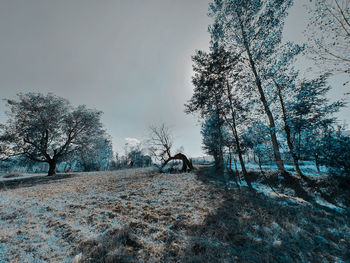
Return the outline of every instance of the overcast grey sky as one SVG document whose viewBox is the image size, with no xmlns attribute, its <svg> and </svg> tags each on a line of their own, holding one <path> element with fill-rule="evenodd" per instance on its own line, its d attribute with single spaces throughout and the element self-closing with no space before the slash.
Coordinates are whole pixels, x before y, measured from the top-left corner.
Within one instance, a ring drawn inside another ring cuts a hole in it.
<svg viewBox="0 0 350 263">
<path fill-rule="evenodd" d="M 208 0 L 116 0 L 112 1 L 80 0 L 0 0 L 0 98 L 15 98 L 18 92 L 51 92 L 68 99 L 75 105 L 84 104 L 91 108 L 96 108 L 104 112 L 103 121 L 108 133 L 112 135 L 115 150 L 121 151 L 127 137 L 141 140 L 147 137 L 149 125 L 164 122 L 172 127 L 177 147 L 183 145 L 187 154 L 194 156 L 202 155 L 200 128 L 195 117 L 186 115 L 183 106 L 192 95 L 191 74 L 191 56 L 196 49 L 208 49 L 209 35 L 206 28 L 211 21 L 207 16 Z M 306 23 L 306 12 L 299 0 L 292 10 L 286 25 L 285 39 L 302 41 L 302 32 Z M 0 123 L 5 121 L 5 103 L 0 101 Z M 344 91 L 340 89 L 331 96 L 340 96 Z M 341 118 L 350 120 L 343 111 Z"/>
</svg>

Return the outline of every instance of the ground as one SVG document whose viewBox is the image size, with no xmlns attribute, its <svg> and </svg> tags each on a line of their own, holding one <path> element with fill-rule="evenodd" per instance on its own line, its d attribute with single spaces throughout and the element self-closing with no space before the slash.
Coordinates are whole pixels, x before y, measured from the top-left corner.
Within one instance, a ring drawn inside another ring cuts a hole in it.
<svg viewBox="0 0 350 263">
<path fill-rule="evenodd" d="M 131 169 L 112 172 L 86 173 L 50 177 L 44 176 L 4 181 L 0 182 L 0 262 L 210 262 L 350 262 L 350 237 L 349 216 L 347 210 L 323 206 L 289 193 L 276 195 L 256 182 L 255 186 L 261 190 L 253 193 L 243 186 L 238 188 L 230 179 L 220 180 L 208 172 L 208 168 L 203 167 L 194 173 L 172 174 L 160 174 L 151 169 Z"/>
</svg>

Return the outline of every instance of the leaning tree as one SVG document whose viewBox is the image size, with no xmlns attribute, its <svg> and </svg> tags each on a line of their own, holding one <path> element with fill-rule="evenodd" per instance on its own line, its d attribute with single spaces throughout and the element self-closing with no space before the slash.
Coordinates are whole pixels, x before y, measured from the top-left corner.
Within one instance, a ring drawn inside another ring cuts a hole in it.
<svg viewBox="0 0 350 263">
<path fill-rule="evenodd" d="M 188 169 L 193 170 L 193 166 L 184 153 L 179 152 L 173 155 L 172 151 L 173 145 L 173 138 L 171 134 L 170 129 L 164 124 L 156 126 L 151 126 L 150 131 L 151 133 L 149 141 L 149 149 L 152 155 L 161 163 L 160 170 L 162 170 L 170 161 L 175 160 L 181 160 L 183 165 L 182 166 L 182 171 L 186 171 Z"/>
<path fill-rule="evenodd" d="M 56 164 L 68 156 L 72 156 L 83 149 L 98 138 L 104 134 L 101 122 L 101 116 L 102 112 L 88 109 L 84 106 L 73 107 L 68 100 L 54 95 L 50 93 L 46 95 L 38 93 L 28 93 L 24 94 L 20 93 L 17 100 L 6 100 L 10 110 L 7 113 L 9 118 L 6 124 L 0 126 L 1 144 L 3 145 L 1 153 L 2 158 L 23 155 L 34 161 L 49 164 L 48 176 L 56 174 Z"/>
</svg>

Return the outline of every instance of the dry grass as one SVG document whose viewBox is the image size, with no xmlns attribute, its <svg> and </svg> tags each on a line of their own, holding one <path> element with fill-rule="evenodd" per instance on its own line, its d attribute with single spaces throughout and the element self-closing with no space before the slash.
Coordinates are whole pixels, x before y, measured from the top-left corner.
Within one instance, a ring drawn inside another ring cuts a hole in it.
<svg viewBox="0 0 350 263">
<path fill-rule="evenodd" d="M 208 179 L 204 175 L 188 174 L 160 174 L 147 170 L 138 169 L 106 173 L 82 174 L 41 183 L 28 183 L 0 190 L 0 262 L 82 262 L 347 262 L 350 257 L 350 231 L 346 215 L 315 207 L 307 202 L 297 202 L 286 204 L 284 198 L 267 197 L 262 194 L 253 194 L 244 189 L 228 189 L 224 185 Z"/>
</svg>

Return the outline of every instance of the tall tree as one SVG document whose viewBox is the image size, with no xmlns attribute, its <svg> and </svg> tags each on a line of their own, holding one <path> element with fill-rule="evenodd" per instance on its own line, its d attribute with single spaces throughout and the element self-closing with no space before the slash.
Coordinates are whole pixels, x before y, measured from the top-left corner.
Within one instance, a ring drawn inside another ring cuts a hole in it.
<svg viewBox="0 0 350 263">
<path fill-rule="evenodd" d="M 217 145 L 215 153 L 215 162 L 217 170 L 222 170 L 224 165 L 223 152 L 223 137 L 221 133 L 223 124 L 223 118 L 222 95 L 220 87 L 223 76 L 217 66 L 220 66 L 215 59 L 215 54 L 211 53 L 209 54 L 203 51 L 197 51 L 195 55 L 192 57 L 194 74 L 192 78 L 192 82 L 194 86 L 194 94 L 186 106 L 186 113 L 200 112 L 202 118 L 214 120 L 216 121 L 215 126 L 211 122 L 210 128 L 212 133 L 214 128 L 216 129 L 216 141 Z"/>
<path fill-rule="evenodd" d="M 34 161 L 48 163 L 49 167 L 48 175 L 54 175 L 56 172 L 56 164 L 66 156 L 74 154 L 80 149 L 85 148 L 103 133 L 101 121 L 101 112 L 88 109 L 84 106 L 73 107 L 66 99 L 51 94 L 45 95 L 38 93 L 29 93 L 23 94 L 18 94 L 19 100 L 6 100 L 10 109 L 9 114 L 9 118 L 6 124 L 1 126 L 1 132 L 6 144 L 6 155 L 9 156 L 23 155 Z"/>
<path fill-rule="evenodd" d="M 288 42 L 281 46 L 278 53 L 279 53 L 269 59 L 269 63 L 268 64 L 273 66 L 265 68 L 264 71 L 265 80 L 270 82 L 275 87 L 273 95 L 277 98 L 281 114 L 287 145 L 295 167 L 297 173 L 301 178 L 306 179 L 300 168 L 298 156 L 295 151 L 295 147 L 293 143 L 291 132 L 290 121 L 289 114 L 288 103 L 292 97 L 292 94 L 296 92 L 295 86 L 297 81 L 298 73 L 293 71 L 291 66 L 295 61 L 297 56 L 304 50 L 304 46 L 302 46 Z"/>
<path fill-rule="evenodd" d="M 279 171 L 283 174 L 285 174 L 284 164 L 282 159 L 276 134 L 276 127 L 275 120 L 265 93 L 263 79 L 261 75 L 261 68 L 266 66 L 267 59 L 275 54 L 276 49 L 281 42 L 282 32 L 284 20 L 287 15 L 287 10 L 292 4 L 292 0 L 215 0 L 210 5 L 210 15 L 215 18 L 215 23 L 210 28 L 213 41 L 217 41 L 236 53 L 240 55 L 239 62 L 245 66 L 246 76 L 252 80 L 252 84 L 255 86 L 261 102 L 269 124 L 269 131 L 274 152 L 275 160 Z"/>
<path fill-rule="evenodd" d="M 227 51 L 217 43 L 213 43 L 210 53 L 199 51 L 191 58 L 194 62 L 193 67 L 195 74 L 193 77 L 194 93 L 186 106 L 186 113 L 196 112 L 200 112 L 202 117 L 210 120 L 210 126 L 206 126 L 213 134 L 213 128 L 217 128 L 215 139 L 221 153 L 224 143 L 222 132 L 222 128 L 223 124 L 230 128 L 233 137 L 235 141 L 235 145 L 241 166 L 242 172 L 246 180 L 249 187 L 251 187 L 243 158 L 243 153 L 239 136 L 239 131 L 238 127 L 246 109 L 243 106 L 244 97 L 237 94 L 238 90 L 236 86 L 241 85 L 239 81 L 245 82 L 240 77 L 239 70 L 233 70 L 233 66 L 238 63 L 237 56 Z M 215 125 L 212 121 L 216 121 Z"/>
</svg>

